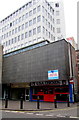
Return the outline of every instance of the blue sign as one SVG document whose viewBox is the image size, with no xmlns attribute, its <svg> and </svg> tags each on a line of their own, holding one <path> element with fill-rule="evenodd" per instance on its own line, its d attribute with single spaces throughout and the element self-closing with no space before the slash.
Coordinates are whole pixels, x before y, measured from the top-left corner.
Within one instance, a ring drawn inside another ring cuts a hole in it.
<svg viewBox="0 0 79 120">
<path fill-rule="evenodd" d="M 48 79 L 50 80 L 55 79 L 59 79 L 59 77 L 58 70 L 52 70 L 48 71 Z"/>
</svg>

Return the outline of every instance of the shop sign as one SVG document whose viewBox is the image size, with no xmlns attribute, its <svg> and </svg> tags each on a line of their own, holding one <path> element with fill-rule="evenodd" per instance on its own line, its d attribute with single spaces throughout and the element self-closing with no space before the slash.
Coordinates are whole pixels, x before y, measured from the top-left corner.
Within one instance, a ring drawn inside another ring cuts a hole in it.
<svg viewBox="0 0 79 120">
<path fill-rule="evenodd" d="M 59 75 L 58 70 L 52 70 L 48 71 L 48 79 L 50 80 L 55 79 L 59 79 Z"/>
<path fill-rule="evenodd" d="M 61 81 L 45 81 L 43 82 L 34 82 L 30 83 L 30 86 L 36 86 L 49 85 L 60 85 L 61 83 Z"/>
<path fill-rule="evenodd" d="M 30 83 L 17 83 L 15 84 L 11 84 L 11 88 L 25 88 L 30 87 L 29 84 Z"/>
</svg>

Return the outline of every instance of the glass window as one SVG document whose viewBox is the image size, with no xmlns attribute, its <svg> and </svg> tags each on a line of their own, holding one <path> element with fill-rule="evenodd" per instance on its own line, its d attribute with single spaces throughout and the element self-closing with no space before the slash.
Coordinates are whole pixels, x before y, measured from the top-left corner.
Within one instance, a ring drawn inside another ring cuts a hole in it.
<svg viewBox="0 0 79 120">
<path fill-rule="evenodd" d="M 55 28 L 53 26 L 53 31 L 55 34 Z"/>
<path fill-rule="evenodd" d="M 28 26 L 28 22 L 25 23 L 25 28 L 29 27 Z"/>
<path fill-rule="evenodd" d="M 59 3 L 57 3 L 56 2 L 55 7 L 59 7 Z"/>
<path fill-rule="evenodd" d="M 45 22 L 45 19 L 43 15 L 42 17 L 42 21 Z"/>
<path fill-rule="evenodd" d="M 20 34 L 18 37 L 18 41 L 20 41 Z"/>
<path fill-rule="evenodd" d="M 25 15 L 23 15 L 22 18 L 23 21 L 25 19 Z"/>
<path fill-rule="evenodd" d="M 33 24 L 37 23 L 36 22 L 36 18 L 33 19 Z"/>
<path fill-rule="evenodd" d="M 11 31 L 9 31 L 9 36 L 11 36 Z"/>
<path fill-rule="evenodd" d="M 43 27 L 43 32 L 45 35 L 45 27 Z"/>
<path fill-rule="evenodd" d="M 26 16 L 27 19 L 28 17 L 28 13 L 27 12 L 25 16 Z"/>
<path fill-rule="evenodd" d="M 37 12 L 39 12 L 41 10 L 41 6 L 39 5 L 37 8 Z"/>
<path fill-rule="evenodd" d="M 41 26 L 37 27 L 37 33 L 40 33 L 41 31 Z"/>
<path fill-rule="evenodd" d="M 19 17 L 19 22 L 21 22 L 21 17 Z"/>
<path fill-rule="evenodd" d="M 32 20 L 29 21 L 29 26 L 33 25 L 32 24 Z"/>
<path fill-rule="evenodd" d="M 33 0 L 33 5 L 36 4 L 36 0 Z"/>
<path fill-rule="evenodd" d="M 60 28 L 57 28 L 57 33 L 60 33 L 61 32 Z"/>
<path fill-rule="evenodd" d="M 21 30 L 21 26 L 19 26 L 18 29 L 19 32 Z"/>
<path fill-rule="evenodd" d="M 22 31 L 24 28 L 24 24 L 22 24 Z"/>
<path fill-rule="evenodd" d="M 30 2 L 29 3 L 29 7 L 33 6 L 32 5 L 32 1 Z"/>
<path fill-rule="evenodd" d="M 14 28 L 12 31 L 12 36 L 14 33 Z"/>
<path fill-rule="evenodd" d="M 49 33 L 49 39 L 50 37 L 50 31 Z"/>
<path fill-rule="evenodd" d="M 36 33 L 36 28 L 34 28 L 33 31 L 33 35 L 37 34 Z"/>
<path fill-rule="evenodd" d="M 28 32 L 25 33 L 25 38 L 29 37 L 28 36 Z"/>
<path fill-rule="evenodd" d="M 44 12 L 44 6 L 42 6 L 42 12 Z"/>
<path fill-rule="evenodd" d="M 48 32 L 46 28 L 46 36 L 48 36 Z"/>
<path fill-rule="evenodd" d="M 45 14 L 47 17 L 47 10 L 45 8 Z"/>
<path fill-rule="evenodd" d="M 17 28 L 15 28 L 15 33 L 17 33 Z"/>
<path fill-rule="evenodd" d="M 33 9 L 33 14 L 37 13 L 36 12 L 36 8 Z"/>
<path fill-rule="evenodd" d="M 50 28 L 50 23 L 48 21 L 48 28 Z"/>
<path fill-rule="evenodd" d="M 33 36 L 32 35 L 32 30 L 30 30 L 29 33 L 29 37 Z"/>
<path fill-rule="evenodd" d="M 29 13 L 29 16 L 32 16 L 32 9 Z"/>
<path fill-rule="evenodd" d="M 24 38 L 24 34 L 21 34 L 21 40 L 25 39 Z"/>
<path fill-rule="evenodd" d="M 40 22 L 41 20 L 41 16 L 40 14 L 37 18 L 37 22 Z"/>
<path fill-rule="evenodd" d="M 60 19 L 58 19 L 56 20 L 57 24 L 60 24 Z"/>
<path fill-rule="evenodd" d="M 59 16 L 59 11 L 56 11 L 56 16 Z"/>
<path fill-rule="evenodd" d="M 51 24 L 51 31 L 53 27 L 52 26 Z"/>
</svg>

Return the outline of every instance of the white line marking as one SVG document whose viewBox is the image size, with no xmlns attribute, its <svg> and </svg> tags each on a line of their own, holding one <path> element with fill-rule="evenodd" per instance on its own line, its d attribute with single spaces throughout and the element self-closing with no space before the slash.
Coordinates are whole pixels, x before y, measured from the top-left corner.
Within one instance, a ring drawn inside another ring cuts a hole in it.
<svg viewBox="0 0 79 120">
<path fill-rule="evenodd" d="M 37 115 L 41 115 L 42 116 L 44 114 L 35 114 Z"/>
<path fill-rule="evenodd" d="M 54 116 L 50 114 L 51 115 L 44 115 L 47 116 Z"/>
<path fill-rule="evenodd" d="M 26 113 L 32 115 L 34 113 Z"/>
</svg>

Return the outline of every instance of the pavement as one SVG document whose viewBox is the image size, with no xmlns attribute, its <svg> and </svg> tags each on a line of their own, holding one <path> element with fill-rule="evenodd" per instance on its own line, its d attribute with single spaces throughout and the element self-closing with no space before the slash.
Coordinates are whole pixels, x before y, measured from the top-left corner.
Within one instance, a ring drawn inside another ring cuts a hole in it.
<svg viewBox="0 0 79 120">
<path fill-rule="evenodd" d="M 40 104 L 39 109 L 37 109 L 37 102 L 31 101 L 23 101 L 23 109 L 20 109 L 20 101 L 15 101 L 9 100 L 8 102 L 8 106 L 9 107 L 5 108 L 5 101 L 3 100 L 4 101 L 0 101 L 1 105 L 2 103 L 2 109 L 0 106 L 0 110 L 5 110 L 18 111 L 38 111 L 49 110 L 53 110 L 64 109 L 77 107 L 78 104 L 76 103 L 72 104 L 74 103 L 70 103 L 70 107 L 68 107 L 67 103 L 57 103 L 57 108 L 55 108 L 55 104 L 51 102 L 42 102 L 38 103 Z"/>
</svg>

